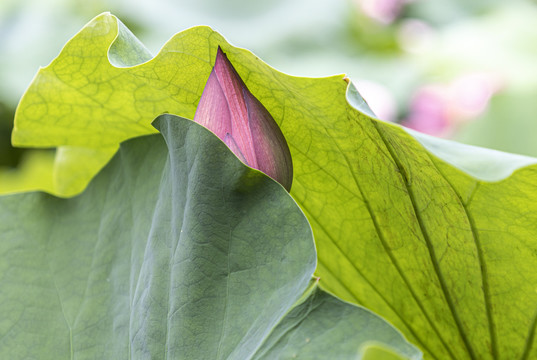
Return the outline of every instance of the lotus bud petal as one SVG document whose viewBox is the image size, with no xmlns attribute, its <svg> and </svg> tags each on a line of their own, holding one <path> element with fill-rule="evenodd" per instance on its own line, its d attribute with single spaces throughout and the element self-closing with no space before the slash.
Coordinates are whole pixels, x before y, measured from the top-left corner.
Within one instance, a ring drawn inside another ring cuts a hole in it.
<svg viewBox="0 0 537 360">
<path fill-rule="evenodd" d="M 220 138 L 242 162 L 251 167 L 260 170 L 281 184 L 290 192 L 293 174 L 291 154 L 285 139 L 278 125 L 265 107 L 250 92 L 224 53 L 219 46 L 216 57 L 215 64 L 210 74 L 199 103 L 194 117 L 195 121 L 210 130 Z"/>
</svg>

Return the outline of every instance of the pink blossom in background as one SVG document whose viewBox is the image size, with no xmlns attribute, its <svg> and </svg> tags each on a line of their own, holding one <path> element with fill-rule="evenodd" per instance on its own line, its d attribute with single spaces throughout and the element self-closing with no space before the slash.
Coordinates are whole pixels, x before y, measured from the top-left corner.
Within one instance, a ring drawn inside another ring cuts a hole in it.
<svg viewBox="0 0 537 360">
<path fill-rule="evenodd" d="M 398 43 L 403 50 L 409 53 L 419 54 L 420 53 L 426 53 L 432 48 L 433 48 L 439 32 L 426 22 L 418 19 L 402 19 L 397 30 L 397 37 Z"/>
<path fill-rule="evenodd" d="M 392 23 L 399 15 L 402 9 L 405 4 L 410 2 L 414 0 L 355 0 L 355 4 L 359 7 L 364 14 L 370 18 L 382 24 L 387 25 Z"/>
<path fill-rule="evenodd" d="M 450 85 L 450 96 L 452 100 L 452 117 L 456 120 L 462 120 L 460 121 L 470 120 L 482 114 L 487 108 L 491 97 L 500 90 L 503 86 L 504 81 L 500 75 L 492 73 L 471 73 L 459 77 Z"/>
<path fill-rule="evenodd" d="M 449 129 L 449 115 L 448 102 L 446 98 L 444 89 L 442 87 L 429 85 L 421 88 L 416 92 L 411 102 L 409 114 L 407 118 L 402 121 L 403 125 L 421 132 L 433 135 L 442 135 Z"/>
<path fill-rule="evenodd" d="M 423 86 L 416 91 L 411 102 L 408 115 L 400 122 L 405 126 L 427 134 L 443 137 L 450 137 L 457 129 L 461 123 L 472 121 L 485 112 L 492 96 L 502 88 L 501 78 L 495 74 L 487 73 L 471 73 L 460 76 L 447 85 L 441 84 L 435 84 Z"/>
</svg>

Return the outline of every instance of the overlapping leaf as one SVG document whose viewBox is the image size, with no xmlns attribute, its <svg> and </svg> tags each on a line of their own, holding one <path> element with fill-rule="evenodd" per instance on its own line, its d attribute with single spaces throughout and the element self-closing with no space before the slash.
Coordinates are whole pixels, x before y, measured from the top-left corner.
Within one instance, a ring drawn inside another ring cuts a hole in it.
<svg viewBox="0 0 537 360">
<path fill-rule="evenodd" d="M 5 168 L 0 167 L 0 194 L 33 191 L 44 191 L 53 192 L 55 188 L 53 181 L 53 172 L 55 160 L 54 152 L 43 150 L 35 150 L 33 151 L 28 151 L 24 153 L 20 162 L 16 168 Z"/>
<path fill-rule="evenodd" d="M 354 359 L 373 342 L 379 342 L 408 358 L 420 358 L 419 351 L 406 342 L 398 331 L 368 310 L 345 303 L 318 289 L 316 282 L 310 284 L 316 261 L 311 229 L 301 210 L 280 185 L 261 173 L 245 166 L 209 131 L 191 121 L 164 115 L 158 122 L 164 138 L 156 135 L 130 140 L 80 197 L 61 199 L 42 193 L 29 193 L 0 197 L 0 319 L 0 357 L 7 359 L 39 358 L 116 359 L 275 359 L 274 355 L 292 357 Z"/>
<path fill-rule="evenodd" d="M 534 338 L 537 297 L 537 171 L 535 160 L 469 148 L 427 139 L 418 141 L 401 128 L 375 120 L 355 109 L 356 96 L 346 97 L 347 84 L 342 76 L 320 79 L 290 77 L 271 69 L 249 52 L 232 47 L 218 34 L 206 27 L 193 28 L 178 34 L 152 59 L 113 16 L 105 14 L 95 19 L 68 43 L 58 58 L 40 72 L 24 97 L 18 110 L 14 140 L 19 145 L 50 146 L 71 145 L 74 156 L 81 147 L 93 151 L 110 148 L 103 156 L 103 163 L 120 140 L 152 131 L 149 125 L 154 116 L 166 110 L 191 119 L 218 46 L 222 47 L 252 92 L 266 107 L 280 125 L 292 151 L 295 177 L 291 194 L 305 212 L 314 231 L 319 261 L 316 273 L 321 276 L 323 286 L 346 299 L 363 305 L 384 316 L 399 328 L 432 359 L 529 359 L 535 356 Z M 85 187 L 87 179 L 57 189 L 58 193 L 68 194 Z M 470 162 L 460 163 L 461 154 L 487 169 L 476 169 Z M 70 161 L 75 171 L 83 162 Z"/>
</svg>

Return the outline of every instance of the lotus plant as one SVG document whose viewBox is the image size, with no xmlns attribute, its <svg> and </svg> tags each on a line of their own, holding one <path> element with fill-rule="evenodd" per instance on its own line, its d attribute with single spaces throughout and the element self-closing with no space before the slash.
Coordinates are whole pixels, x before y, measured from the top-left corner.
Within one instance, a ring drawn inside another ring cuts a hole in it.
<svg viewBox="0 0 537 360">
<path fill-rule="evenodd" d="M 283 185 L 287 191 L 290 191 L 293 176 L 292 161 L 290 151 L 285 139 L 278 125 L 268 111 L 257 98 L 253 96 L 223 51 L 218 47 L 215 63 L 204 89 L 193 120 L 209 129 L 221 139 L 242 162 L 251 167 L 261 171 Z"/>
</svg>

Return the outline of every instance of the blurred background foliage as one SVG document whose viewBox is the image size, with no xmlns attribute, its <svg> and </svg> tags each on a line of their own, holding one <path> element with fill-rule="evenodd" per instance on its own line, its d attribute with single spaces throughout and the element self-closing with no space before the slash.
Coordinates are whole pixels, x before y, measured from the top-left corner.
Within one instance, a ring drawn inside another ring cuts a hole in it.
<svg viewBox="0 0 537 360">
<path fill-rule="evenodd" d="M 297 76 L 323 76 L 345 73 L 354 81 L 363 96 L 380 119 L 400 123 L 423 132 L 472 144 L 528 155 L 537 156 L 537 26 L 537 4 L 529 0 L 327 0 L 200 0 L 194 1 L 150 0 L 1 0 L 0 9 L 0 183 L 12 182 L 16 187 L 29 176 L 38 177 L 47 172 L 52 160 L 52 152 L 20 150 L 10 147 L 10 137 L 16 105 L 38 68 L 47 64 L 57 55 L 65 42 L 97 14 L 108 10 L 119 17 L 147 47 L 154 54 L 175 33 L 192 26 L 203 24 L 209 25 L 224 35 L 235 45 L 249 49 L 278 70 Z"/>
</svg>

